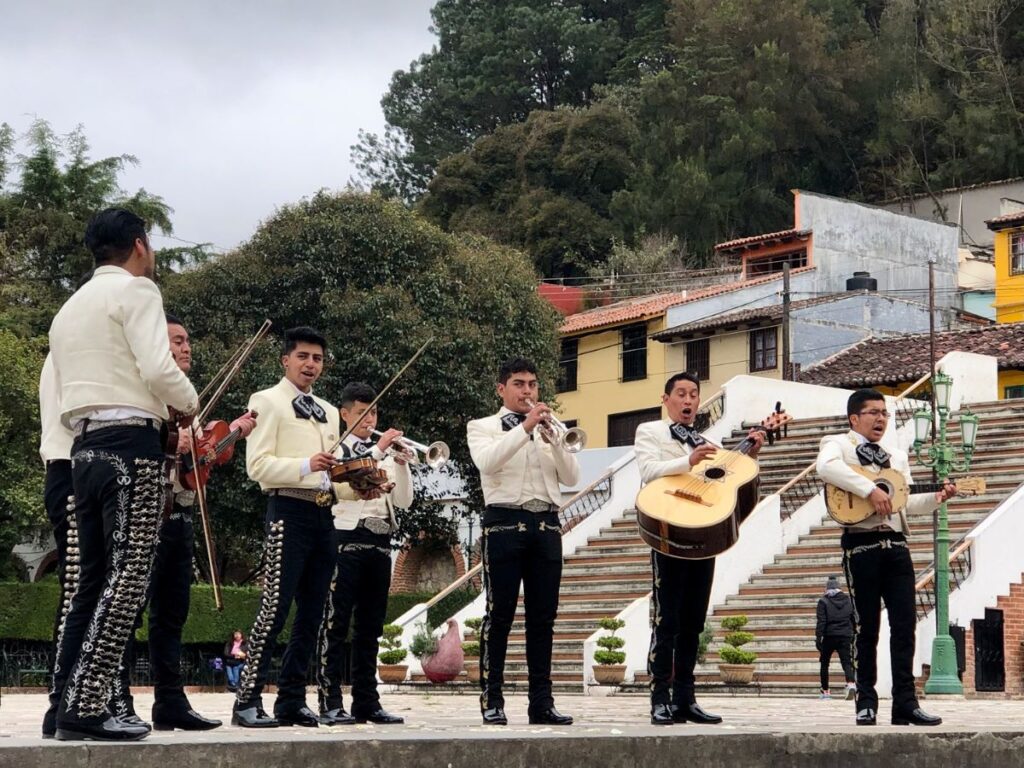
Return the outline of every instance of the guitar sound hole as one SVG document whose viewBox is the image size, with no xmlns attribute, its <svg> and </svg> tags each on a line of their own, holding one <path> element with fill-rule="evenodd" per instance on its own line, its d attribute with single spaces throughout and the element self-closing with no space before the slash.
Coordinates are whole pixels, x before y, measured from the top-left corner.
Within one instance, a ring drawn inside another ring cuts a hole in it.
<svg viewBox="0 0 1024 768">
<path fill-rule="evenodd" d="M 709 467 L 704 472 L 704 478 L 714 480 L 720 479 L 726 475 L 725 470 L 719 467 Z"/>
</svg>

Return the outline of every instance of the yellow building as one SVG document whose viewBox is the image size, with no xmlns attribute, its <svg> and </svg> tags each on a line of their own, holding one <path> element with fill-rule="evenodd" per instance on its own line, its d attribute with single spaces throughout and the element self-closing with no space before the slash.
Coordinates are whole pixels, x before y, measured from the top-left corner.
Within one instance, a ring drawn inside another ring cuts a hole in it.
<svg viewBox="0 0 1024 768">
<path fill-rule="evenodd" d="M 995 306 L 997 322 L 1004 323 L 1024 321 L 1024 210 L 1000 216 L 985 223 L 994 233 L 995 271 L 996 275 L 995 288 Z"/>
</svg>

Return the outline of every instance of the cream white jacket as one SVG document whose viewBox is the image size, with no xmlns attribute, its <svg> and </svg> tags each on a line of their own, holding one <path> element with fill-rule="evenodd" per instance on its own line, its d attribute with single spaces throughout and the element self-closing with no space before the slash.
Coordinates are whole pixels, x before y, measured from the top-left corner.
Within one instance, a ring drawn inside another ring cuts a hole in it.
<svg viewBox="0 0 1024 768">
<path fill-rule="evenodd" d="M 642 423 L 636 428 L 634 449 L 641 476 L 641 481 L 645 484 L 661 477 L 686 473 L 690 471 L 689 457 L 693 449 L 689 444 L 683 444 L 672 437 L 670 430 L 671 422 L 666 419 Z"/>
<path fill-rule="evenodd" d="M 575 456 L 549 444 L 534 430 L 537 439 L 532 440 L 521 424 L 507 432 L 502 429 L 501 416 L 510 411 L 503 409 L 496 414 L 468 422 L 467 428 L 468 443 L 471 456 L 480 473 L 482 489 L 486 505 L 522 504 L 522 490 L 527 483 L 528 451 L 537 451 L 542 475 L 542 487 L 547 491 L 548 501 L 559 505 L 562 495 L 559 483 L 570 486 L 576 484 L 579 478 L 579 465 Z"/>
<path fill-rule="evenodd" d="M 148 278 L 135 276 L 118 266 L 105 266 L 97 268 L 92 279 L 72 295 L 63 305 L 52 322 L 49 334 L 51 353 L 60 395 L 61 420 L 68 428 L 72 417 L 93 411 L 123 407 L 139 409 L 162 419 L 168 418 L 168 405 L 184 413 L 196 412 L 198 403 L 196 390 L 174 361 L 169 348 L 164 308 L 159 288 Z"/>
<path fill-rule="evenodd" d="M 863 439 L 858 433 L 851 430 L 844 434 L 824 437 L 821 441 L 816 464 L 817 473 L 824 482 L 866 498 L 875 488 L 874 483 L 852 470 L 851 465 L 861 466 L 856 451 Z M 850 529 L 868 529 L 884 526 L 907 533 L 903 519 L 903 513 L 928 513 L 938 506 L 934 492 L 910 495 L 906 510 L 893 510 L 894 514 L 887 519 L 874 515 Z M 890 456 L 891 468 L 902 473 L 908 483 L 913 483 L 908 457 L 905 451 L 885 448 Z M 877 474 L 882 468 L 872 464 L 864 468 Z"/>
<path fill-rule="evenodd" d="M 42 368 L 39 386 L 39 397 L 41 432 L 39 453 L 44 463 L 51 460 L 70 460 L 73 433 L 61 423 L 60 392 L 52 357 L 48 353 Z"/>
</svg>

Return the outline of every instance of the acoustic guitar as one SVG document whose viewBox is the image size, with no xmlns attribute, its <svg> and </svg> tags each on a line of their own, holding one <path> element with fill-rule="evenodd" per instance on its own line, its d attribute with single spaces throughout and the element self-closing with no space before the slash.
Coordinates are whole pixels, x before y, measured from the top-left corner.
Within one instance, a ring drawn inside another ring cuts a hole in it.
<svg viewBox="0 0 1024 768">
<path fill-rule="evenodd" d="M 650 547 L 663 554 L 683 559 L 703 559 L 714 557 L 730 548 L 738 539 L 740 525 L 758 503 L 758 462 L 747 454 L 755 443 L 748 436 L 733 450 L 718 449 L 715 455 L 698 463 L 687 473 L 662 477 L 647 484 L 638 495 L 636 504 L 640 536 Z M 782 435 L 781 428 L 793 419 L 777 403 L 776 410 L 757 427 L 767 435 L 769 445 Z"/>
<path fill-rule="evenodd" d="M 916 493 L 932 493 L 940 491 L 944 486 L 940 483 L 908 484 L 902 472 L 891 468 L 882 469 L 878 474 L 859 465 L 849 465 L 855 472 L 872 481 L 889 496 L 894 512 L 905 508 L 910 495 Z M 868 499 L 830 484 L 825 484 L 825 501 L 829 516 L 838 523 L 846 526 L 858 524 L 875 514 L 873 505 Z M 987 489 L 984 478 L 968 477 L 955 480 L 958 496 L 968 496 L 982 494 Z"/>
</svg>

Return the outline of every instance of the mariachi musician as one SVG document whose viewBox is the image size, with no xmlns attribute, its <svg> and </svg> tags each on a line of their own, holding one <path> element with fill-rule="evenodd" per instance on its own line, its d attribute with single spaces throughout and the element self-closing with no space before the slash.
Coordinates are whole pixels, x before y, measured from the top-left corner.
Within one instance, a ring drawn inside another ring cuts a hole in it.
<svg viewBox="0 0 1024 768">
<path fill-rule="evenodd" d="M 557 613 L 562 566 L 562 545 L 558 511 L 562 484 L 572 486 L 579 480 L 578 460 L 553 433 L 554 416 L 548 406 L 538 401 L 537 367 L 528 359 L 516 358 L 503 363 L 498 373 L 497 392 L 503 404 L 496 414 L 468 422 L 467 431 L 471 458 L 479 470 L 486 507 L 482 522 L 482 563 L 487 605 L 481 632 L 481 708 L 484 725 L 507 725 L 502 691 L 507 643 L 522 585 L 524 595 L 529 693 L 528 717 L 531 724 L 570 725 L 574 718 L 555 709 L 550 676 L 554 623 Z"/>
<path fill-rule="evenodd" d="M 268 495 L 264 559 L 265 578 L 259 611 L 249 635 L 249 657 L 240 681 L 232 717 L 233 724 L 249 728 L 275 727 L 281 725 L 319 726 L 319 718 L 305 703 L 306 677 L 336 560 L 332 507 L 338 498 L 377 498 L 379 490 L 353 490 L 352 486 L 332 483 L 329 471 L 339 462 L 331 452 L 340 436 L 338 409 L 311 392 L 323 369 L 327 346 L 326 338 L 310 327 L 297 327 L 286 331 L 281 361 L 285 375 L 277 385 L 251 395 L 248 408 L 259 413 L 259 422 L 247 441 L 246 472 Z M 273 718 L 263 709 L 261 693 L 268 676 L 273 648 L 294 601 L 297 610 L 280 672 Z"/>
<path fill-rule="evenodd" d="M 651 723 L 657 725 L 690 722 L 716 724 L 722 722 L 722 717 L 704 711 L 696 702 L 694 669 L 697 661 L 699 638 L 705 624 L 715 567 L 715 558 L 685 559 L 669 556 L 651 549 L 654 610 L 648 668 L 651 678 Z M 695 375 L 687 372 L 674 375 L 666 381 L 662 398 L 669 419 L 642 423 L 636 429 L 635 452 L 643 484 L 662 477 L 687 473 L 696 464 L 715 455 L 716 447 L 701 436 L 693 427 L 700 403 L 700 381 Z M 748 437 L 755 443 L 748 455 L 755 459 L 763 443 L 764 433 L 752 429 Z"/>
</svg>

